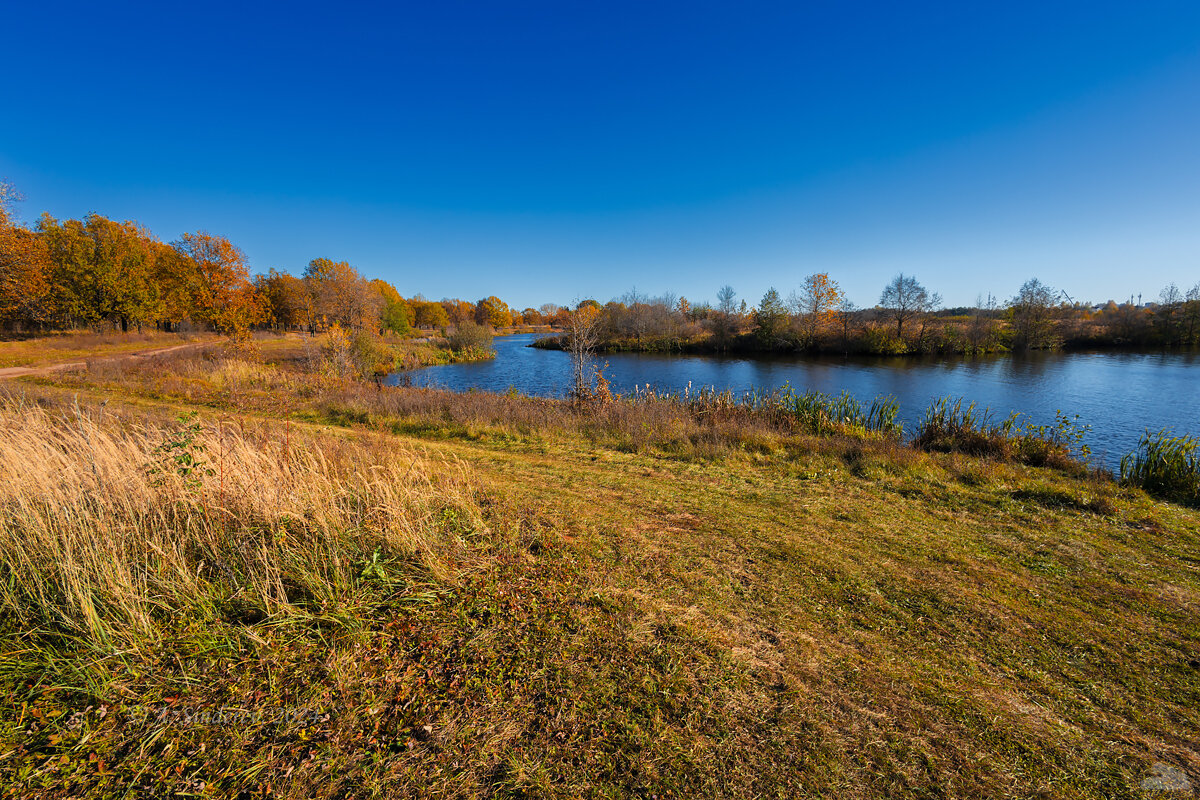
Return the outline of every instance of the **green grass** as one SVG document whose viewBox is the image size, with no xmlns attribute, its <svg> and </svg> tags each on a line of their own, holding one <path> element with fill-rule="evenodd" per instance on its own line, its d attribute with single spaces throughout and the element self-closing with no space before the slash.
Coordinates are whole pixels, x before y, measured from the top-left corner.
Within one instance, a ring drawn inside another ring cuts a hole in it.
<svg viewBox="0 0 1200 800">
<path fill-rule="evenodd" d="M 399 446 L 465 465 L 480 521 L 460 529 L 452 515 L 441 521 L 460 569 L 441 578 L 405 559 L 361 560 L 355 583 L 327 607 L 259 616 L 225 602 L 164 617 L 164 640 L 152 648 L 107 648 L 50 628 L 23 629 L 9 615 L 0 653 L 5 712 L 0 717 L 0 783 L 11 796 L 125 796 L 130 793 L 308 797 L 1136 797 L 1155 763 L 1171 764 L 1200 783 L 1195 731 L 1200 729 L 1200 514 L 1095 474 L 907 447 L 890 437 L 810 433 L 754 422 L 734 411 L 687 417 L 676 402 L 588 411 L 522 398 L 340 389 L 288 407 L 275 394 L 304 388 L 269 370 L 242 384 L 197 389 L 203 373 L 184 370 L 176 380 L 160 365 L 156 372 L 88 375 L 22 391 L 43 404 L 106 399 L 113 424 L 132 425 L 203 402 L 202 420 L 284 427 L 349 448 L 384 435 Z M 297 720 L 202 724 L 194 714 L 224 708 L 305 708 L 316 715 Z M 136 722 L 146 708 L 163 716 L 156 724 Z"/>
</svg>

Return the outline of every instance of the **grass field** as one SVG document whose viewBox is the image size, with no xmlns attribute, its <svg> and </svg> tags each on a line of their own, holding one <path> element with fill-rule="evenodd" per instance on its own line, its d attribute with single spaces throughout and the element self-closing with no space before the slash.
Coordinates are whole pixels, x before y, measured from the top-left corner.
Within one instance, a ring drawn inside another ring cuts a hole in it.
<svg viewBox="0 0 1200 800">
<path fill-rule="evenodd" d="M 720 417 L 664 402 L 583 407 L 528 398 L 380 388 L 315 376 L 294 344 L 264 347 L 266 364 L 195 352 L 5 385 L 0 406 L 0 677 L 0 784 L 7 796 L 554 797 L 1163 797 L 1154 787 L 1200 781 L 1200 515 L 1076 466 L 1037 467 L 1012 461 L 916 450 L 884 435 L 799 430 L 783 421 L 730 411 Z"/>
<path fill-rule="evenodd" d="M 143 333 L 120 333 L 68 332 L 44 337 L 0 340 L 0 368 L 42 366 L 91 358 L 105 357 L 185 343 L 216 339 L 210 334 L 185 335 L 147 330 Z"/>
</svg>

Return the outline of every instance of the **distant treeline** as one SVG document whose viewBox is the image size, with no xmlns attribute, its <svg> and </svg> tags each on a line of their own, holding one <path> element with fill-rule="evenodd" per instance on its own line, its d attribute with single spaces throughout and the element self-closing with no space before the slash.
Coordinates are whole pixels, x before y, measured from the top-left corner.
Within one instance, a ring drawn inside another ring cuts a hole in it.
<svg viewBox="0 0 1200 800">
<path fill-rule="evenodd" d="M 784 299 L 774 287 L 754 306 L 748 306 L 729 285 L 719 290 L 717 304 L 691 304 L 687 299 L 669 294 L 653 298 L 633 291 L 604 305 L 591 300 L 580 303 L 576 312 L 590 312 L 589 331 L 598 350 L 705 352 L 817 352 L 885 354 L 926 353 L 967 353 L 1112 346 L 1161 347 L 1191 346 L 1200 343 L 1200 283 L 1183 293 L 1174 283 L 1161 291 L 1158 303 L 1144 304 L 1109 302 L 1102 307 L 1071 301 L 1063 293 L 1034 278 L 1024 283 L 1017 295 L 1002 304 L 990 296 L 973 307 L 943 308 L 939 297 L 910 275 L 897 275 L 883 290 L 877 307 L 857 309 L 826 272 L 806 277 L 800 288 Z M 542 347 L 567 347 L 564 337 L 541 341 Z"/>
<path fill-rule="evenodd" d="M 517 311 L 494 295 L 472 303 L 457 299 L 428 301 L 419 296 L 405 299 L 393 285 L 381 280 L 368 280 L 347 262 L 322 258 L 312 259 L 300 277 L 272 269 L 264 275 L 252 276 L 243 252 L 226 238 L 202 232 L 184 234 L 178 241 L 166 244 L 135 222 L 118 222 L 97 214 L 61 221 L 44 214 L 32 228 L 14 223 L 11 208 L 16 195 L 11 186 L 0 182 L 0 330 L 35 331 L 89 327 L 127 330 L 149 327 L 170 331 L 185 328 L 209 328 L 236 335 L 258 328 L 315 331 L 337 324 L 350 329 L 407 333 L 415 328 L 461 327 L 467 321 L 496 328 L 561 322 L 562 312 L 555 306 Z"/>
<path fill-rule="evenodd" d="M 547 341 L 544 346 L 566 346 L 571 336 L 587 338 L 588 349 L 717 352 L 967 353 L 1094 346 L 1186 346 L 1200 343 L 1200 283 L 1185 292 L 1173 284 L 1163 289 L 1156 304 L 1110 303 L 1098 307 L 1074 301 L 1036 279 L 1027 280 L 1016 296 L 1003 303 L 990 298 L 970 308 L 943 309 L 940 297 L 910 275 L 898 275 L 883 290 L 875 308 L 857 309 L 827 272 L 811 274 L 785 299 L 772 287 L 752 308 L 727 285 L 718 292 L 716 304 L 695 304 L 671 294 L 653 298 L 634 291 L 605 304 L 590 299 L 566 308 L 550 304 L 518 311 L 494 295 L 479 300 L 406 298 L 388 281 L 367 279 L 347 262 L 317 257 L 297 276 L 273 269 L 252 277 L 244 253 L 228 239 L 203 232 L 188 233 L 168 245 L 134 222 L 117 222 L 97 214 L 61 221 L 44 214 L 32 228 L 13 222 L 13 187 L 0 181 L 0 330 L 27 331 L 88 327 L 177 329 L 203 327 L 241 336 L 257 328 L 316 332 L 336 325 L 355 330 L 407 334 L 415 330 L 467 329 L 469 323 L 495 329 L 549 325 L 570 331 L 561 342 Z"/>
</svg>

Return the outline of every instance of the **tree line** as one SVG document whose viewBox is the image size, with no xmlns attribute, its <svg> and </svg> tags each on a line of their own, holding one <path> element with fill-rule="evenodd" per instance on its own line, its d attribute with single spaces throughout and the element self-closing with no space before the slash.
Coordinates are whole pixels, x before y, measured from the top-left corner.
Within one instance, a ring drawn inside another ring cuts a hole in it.
<svg viewBox="0 0 1200 800">
<path fill-rule="evenodd" d="M 405 299 L 391 283 L 367 279 L 349 263 L 325 258 L 312 259 L 299 277 L 276 269 L 252 276 L 244 252 L 226 238 L 201 231 L 186 234 L 167 244 L 133 221 L 119 222 L 94 213 L 80 219 L 58 220 L 45 213 L 32 227 L 17 223 L 13 207 L 20 198 L 10 184 L 0 182 L 0 329 L 15 331 L 92 328 L 178 330 L 184 327 L 207 328 L 237 336 L 258 328 L 315 332 L 339 325 L 347 329 L 407 334 L 414 329 L 460 328 L 467 322 L 494 328 L 563 322 L 557 306 L 516 310 L 494 295 L 472 303 L 455 298 L 432 302 L 419 295 Z"/>
<path fill-rule="evenodd" d="M 976 353 L 1037 350 L 1064 347 L 1143 346 L 1188 346 L 1200 344 L 1200 282 L 1183 292 L 1175 283 L 1163 289 L 1156 303 L 1110 302 L 1099 306 L 1076 301 L 1036 278 L 1028 279 L 1014 296 L 1003 302 L 990 295 L 970 307 L 945 308 L 938 293 L 930 290 L 912 275 L 898 274 L 882 289 L 878 303 L 872 308 L 856 307 L 827 272 L 808 275 L 785 297 L 773 287 L 752 307 L 728 285 L 718 290 L 716 303 L 694 303 L 670 293 L 653 298 L 634 290 L 603 305 L 591 299 L 577 304 L 567 338 L 544 345 L 571 348 L 570 338 L 584 326 L 583 338 L 600 350 L 786 352 L 832 352 L 886 354 L 921 353 Z"/>
<path fill-rule="evenodd" d="M 809 274 L 785 297 L 773 287 L 752 307 L 728 285 L 718 291 L 715 303 L 696 303 L 670 293 L 654 297 L 633 290 L 604 304 L 592 299 L 564 307 L 551 304 L 517 310 L 494 295 L 472 302 L 452 297 L 433 302 L 420 295 L 405 297 L 388 281 L 366 278 L 348 262 L 316 257 L 297 275 L 274 269 L 252 276 L 244 253 L 228 239 L 198 230 L 167 244 L 133 221 L 118 222 L 95 213 L 80 219 L 57 220 L 45 213 L 32 227 L 17 223 L 13 210 L 19 197 L 11 185 L 0 181 L 0 330 L 21 331 L 107 326 L 121 329 L 203 327 L 242 337 L 257 328 L 315 332 L 333 327 L 405 335 L 415 330 L 464 329 L 468 323 L 493 329 L 550 325 L 597 348 L 613 350 L 912 353 L 974 353 L 1076 346 L 1182 346 L 1200 344 L 1200 283 L 1186 290 L 1168 285 L 1155 303 L 1113 302 L 1100 306 L 1081 303 L 1035 278 L 1028 280 L 1014 297 L 1002 302 L 990 296 L 971 307 L 945 309 L 940 296 L 911 275 L 899 274 L 884 287 L 874 308 L 857 308 L 827 272 Z"/>
</svg>

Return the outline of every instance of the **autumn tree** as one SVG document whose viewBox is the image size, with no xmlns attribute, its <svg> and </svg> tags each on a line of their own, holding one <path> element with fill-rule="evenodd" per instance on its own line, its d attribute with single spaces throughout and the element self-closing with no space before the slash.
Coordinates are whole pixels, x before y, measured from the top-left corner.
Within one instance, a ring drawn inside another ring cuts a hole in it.
<svg viewBox="0 0 1200 800">
<path fill-rule="evenodd" d="M 393 285 L 380 279 L 374 279 L 369 282 L 371 287 L 380 297 L 380 328 L 401 335 L 407 335 L 411 330 L 415 315 L 408 303 L 399 293 Z"/>
<path fill-rule="evenodd" d="M 61 223 L 45 214 L 38 223 L 38 232 L 49 250 L 56 307 L 73 324 L 107 321 L 127 330 L 130 324 L 140 325 L 161 320 L 163 309 L 162 297 L 156 275 L 155 260 L 161 251 L 160 244 L 146 231 L 131 221 L 120 223 L 92 213 L 82 220 L 67 220 Z"/>
<path fill-rule="evenodd" d="M 797 326 L 802 347 L 811 347 L 817 344 L 822 332 L 833 320 L 836 311 L 844 299 L 844 295 L 837 282 L 831 279 L 827 273 L 813 273 L 805 278 L 798 293 L 794 293 L 791 298 L 791 306 L 797 314 Z"/>
<path fill-rule="evenodd" d="M 198 319 L 196 304 L 202 279 L 197 266 L 191 258 L 172 245 L 154 242 L 153 279 L 157 287 L 160 303 L 158 327 L 165 331 L 177 330 L 184 321 Z"/>
<path fill-rule="evenodd" d="M 450 323 L 457 326 L 469 320 L 474 322 L 476 305 L 456 298 L 452 299 L 445 298 L 440 302 L 445 310 Z"/>
<path fill-rule="evenodd" d="M 52 321 L 50 272 L 51 264 L 46 243 L 33 232 L 22 227 L 7 224 L 10 217 L 0 215 L 0 326 L 40 326 Z"/>
<path fill-rule="evenodd" d="M 195 288 L 194 306 L 197 319 L 211 325 L 218 331 L 239 338 L 247 337 L 251 327 L 259 322 L 265 315 L 264 303 L 249 278 L 249 272 L 244 253 L 226 238 L 201 231 L 194 233 L 186 233 L 174 245 L 175 249 L 194 264 L 198 278 Z"/>
<path fill-rule="evenodd" d="M 450 322 L 449 316 L 441 303 L 414 299 L 413 306 L 415 313 L 415 326 L 421 328 L 439 328 L 447 326 Z"/>
<path fill-rule="evenodd" d="M 49 304 L 51 299 L 50 264 L 49 254 L 44 242 L 34 233 L 16 224 L 15 204 L 22 198 L 9 182 L 0 182 L 0 325 L 42 325 L 49 321 L 51 316 Z"/>
<path fill-rule="evenodd" d="M 931 293 L 913 277 L 899 273 L 883 290 L 879 304 L 885 312 L 896 324 L 896 337 L 903 339 L 903 330 L 906 322 L 936 309 L 941 303 L 941 296 L 936 293 Z"/>
<path fill-rule="evenodd" d="M 17 226 L 16 204 L 24 199 L 20 193 L 13 184 L 7 181 L 0 181 L 0 229 Z"/>
<path fill-rule="evenodd" d="M 508 327 L 514 323 L 511 311 L 506 303 L 495 296 L 490 296 L 478 301 L 475 308 L 474 319 L 479 324 L 489 325 L 494 329 Z"/>
<path fill-rule="evenodd" d="M 357 270 L 345 261 L 336 262 L 325 257 L 311 260 L 304 273 L 305 282 L 313 299 L 315 316 L 320 327 L 327 327 L 335 323 L 351 330 L 374 329 L 378 327 L 382 299 Z"/>
<path fill-rule="evenodd" d="M 314 302 L 308 287 L 303 280 L 285 272 L 281 272 L 271 268 L 266 275 L 256 276 L 253 282 L 265 304 L 266 314 L 264 321 L 279 330 L 311 329 L 314 309 Z"/>
</svg>

